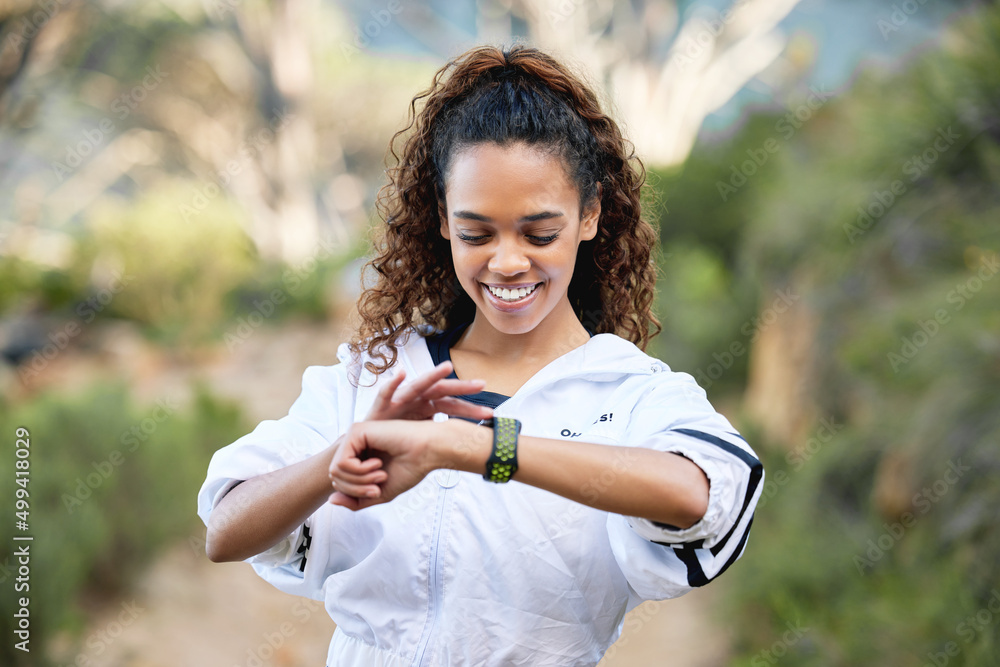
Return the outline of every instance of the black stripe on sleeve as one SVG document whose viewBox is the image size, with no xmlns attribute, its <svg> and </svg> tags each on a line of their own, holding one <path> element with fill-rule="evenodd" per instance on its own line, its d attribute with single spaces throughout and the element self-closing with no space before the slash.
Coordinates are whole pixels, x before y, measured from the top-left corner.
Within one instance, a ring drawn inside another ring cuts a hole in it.
<svg viewBox="0 0 1000 667">
<path fill-rule="evenodd" d="M 760 461 L 741 448 L 729 442 L 710 434 L 704 432 L 691 429 L 672 429 L 668 432 L 674 432 L 683 434 L 710 443 L 739 458 L 752 469 L 756 466 L 761 466 Z"/>
<path fill-rule="evenodd" d="M 695 438 L 716 446 L 738 458 L 751 469 L 747 491 L 739 514 L 731 529 L 710 551 L 714 557 L 723 551 L 742 521 L 760 482 L 763 472 L 763 467 L 760 461 L 738 446 L 710 434 L 690 429 L 675 429 L 671 431 Z M 681 545 L 659 542 L 655 543 L 672 547 L 679 558 L 688 569 L 688 583 L 693 587 L 700 587 L 711 581 L 705 574 L 695 550 L 703 548 L 704 539 Z M 733 553 L 713 579 L 725 572 L 739 556 L 746 542 L 753 519 L 752 515 L 746 528 L 741 535 L 739 543 Z"/>
<path fill-rule="evenodd" d="M 702 587 L 710 581 L 706 576 L 702 568 L 697 556 L 696 550 L 689 545 L 685 545 L 681 548 L 675 550 L 675 553 L 687 568 L 687 572 L 688 584 L 693 587 Z"/>
<path fill-rule="evenodd" d="M 296 552 L 303 554 L 303 555 L 299 569 L 300 572 L 304 572 L 308 555 L 308 551 L 311 546 L 311 537 L 308 525 L 303 524 L 303 541 Z"/>
<path fill-rule="evenodd" d="M 738 517 L 730 531 L 711 549 L 713 556 L 718 555 L 725 547 L 741 522 L 757 489 L 763 474 L 763 467 L 760 461 L 744 450 L 731 443 L 710 434 L 690 429 L 677 429 L 673 431 L 710 443 L 739 458 L 751 469 L 747 491 Z"/>
<path fill-rule="evenodd" d="M 748 537 L 754 518 L 752 515 L 746 529 L 743 533 L 736 548 L 722 568 L 716 573 L 715 578 L 722 574 L 737 560 L 742 552 Z"/>
<path fill-rule="evenodd" d="M 753 520 L 752 515 L 750 520 L 745 531 L 744 531 L 736 548 L 722 568 L 711 578 L 706 577 L 696 552 L 699 547 L 695 547 L 693 543 L 685 544 L 673 551 L 686 566 L 688 583 L 691 587 L 701 587 L 723 574 L 740 556 L 746 543 Z M 668 546 L 676 546 L 663 543 L 656 543 Z"/>
</svg>

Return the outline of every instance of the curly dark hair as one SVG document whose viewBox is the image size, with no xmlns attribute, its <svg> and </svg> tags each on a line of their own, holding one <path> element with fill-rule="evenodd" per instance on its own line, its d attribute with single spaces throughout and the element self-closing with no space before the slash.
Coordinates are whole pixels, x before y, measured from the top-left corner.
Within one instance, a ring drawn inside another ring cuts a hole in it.
<svg viewBox="0 0 1000 667">
<path fill-rule="evenodd" d="M 518 44 L 505 48 L 486 46 L 475 48 L 449 62 L 437 72 L 430 87 L 410 101 L 408 126 L 394 135 L 388 148 L 396 164 L 387 169 L 388 182 L 378 194 L 377 210 L 385 224 L 364 272 L 376 276 L 374 285 L 364 289 L 358 304 L 361 324 L 350 344 L 354 353 L 364 350 L 379 363 L 367 362 L 365 367 L 377 376 L 395 364 L 400 337 L 410 328 L 423 323 L 441 331 L 473 319 L 476 306 L 457 281 L 449 242 L 440 235 L 440 222 L 445 212 L 445 183 L 451 160 L 460 149 L 488 141 L 505 147 L 518 141 L 558 153 L 579 192 L 581 213 L 600 196 L 601 212 L 596 238 L 580 243 L 568 296 L 576 315 L 596 333 L 615 333 L 643 348 L 662 329 L 652 310 L 656 273 L 653 251 L 658 247 L 658 231 L 642 217 L 640 201 L 646 174 L 644 167 L 614 121 L 602 112 L 596 95 L 557 60 L 535 48 Z M 407 134 L 400 156 L 394 145 Z M 417 102 L 427 98 L 418 114 Z"/>
</svg>

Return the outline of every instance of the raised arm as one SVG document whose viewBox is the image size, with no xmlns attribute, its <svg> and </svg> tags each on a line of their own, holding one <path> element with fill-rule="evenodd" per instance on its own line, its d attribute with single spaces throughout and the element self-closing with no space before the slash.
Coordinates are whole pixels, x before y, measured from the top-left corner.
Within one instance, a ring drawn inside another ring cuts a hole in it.
<svg viewBox="0 0 1000 667">
<path fill-rule="evenodd" d="M 266 551 L 291 533 L 319 508 L 335 492 L 328 474 L 332 458 L 339 444 L 340 439 L 322 451 L 300 462 L 240 482 L 220 500 L 212 511 L 207 524 L 206 554 L 214 562 L 239 561 Z M 385 383 L 365 420 L 401 419 L 411 425 L 441 412 L 456 416 L 484 419 L 492 415 L 491 409 L 473 404 L 455 397 L 482 390 L 483 381 L 447 379 L 452 369 L 450 362 L 445 362 L 406 384 L 403 369 Z M 381 483 L 387 478 L 377 458 L 365 461 L 357 460 L 342 470 L 348 479 L 355 482 Z"/>
<path fill-rule="evenodd" d="M 700 467 L 680 455 L 636 447 L 623 447 L 522 436 L 518 444 L 518 470 L 513 479 L 538 487 L 601 510 L 643 518 L 681 528 L 690 527 L 705 515 L 709 497 L 709 481 Z M 331 477 L 339 492 L 332 501 L 355 510 L 390 500 L 417 483 L 430 471 L 439 468 L 450 468 L 481 474 L 492 449 L 492 429 L 459 420 L 411 423 L 391 421 L 356 424 L 347 433 L 343 445 L 331 461 Z M 383 462 L 378 471 L 387 473 L 387 479 L 372 472 L 365 476 L 352 477 L 346 473 L 366 449 L 375 451 Z"/>
</svg>

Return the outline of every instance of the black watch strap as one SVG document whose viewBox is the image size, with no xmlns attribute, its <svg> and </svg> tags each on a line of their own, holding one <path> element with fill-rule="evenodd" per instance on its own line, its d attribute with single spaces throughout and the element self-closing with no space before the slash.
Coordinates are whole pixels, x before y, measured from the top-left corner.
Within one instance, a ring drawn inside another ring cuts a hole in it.
<svg viewBox="0 0 1000 667">
<path fill-rule="evenodd" d="M 486 465 L 486 470 L 483 476 L 487 481 L 498 483 L 507 483 L 517 470 L 517 446 L 518 436 L 521 429 L 521 421 L 508 417 L 495 417 L 480 422 L 481 424 L 493 427 L 493 448 Z"/>
</svg>

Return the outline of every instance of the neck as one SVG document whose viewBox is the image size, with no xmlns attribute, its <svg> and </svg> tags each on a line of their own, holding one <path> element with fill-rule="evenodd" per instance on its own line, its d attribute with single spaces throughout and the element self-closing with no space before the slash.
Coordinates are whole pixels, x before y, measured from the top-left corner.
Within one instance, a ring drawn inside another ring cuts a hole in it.
<svg viewBox="0 0 1000 667">
<path fill-rule="evenodd" d="M 478 309 L 473 321 L 454 345 L 458 348 L 487 355 L 500 362 L 517 363 L 526 360 L 550 361 L 586 343 L 590 336 L 573 311 L 568 298 L 532 330 L 521 334 L 510 334 L 498 331 Z"/>
</svg>

